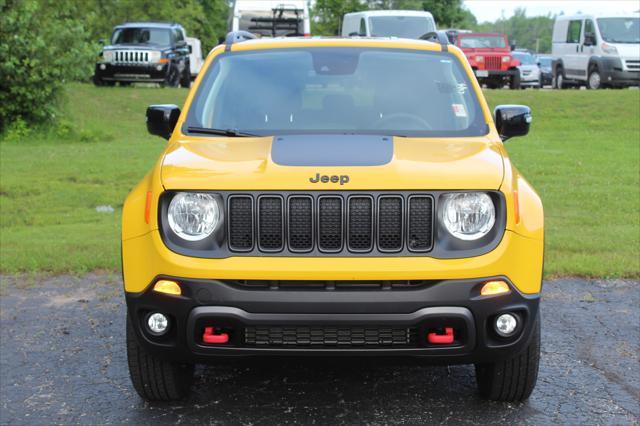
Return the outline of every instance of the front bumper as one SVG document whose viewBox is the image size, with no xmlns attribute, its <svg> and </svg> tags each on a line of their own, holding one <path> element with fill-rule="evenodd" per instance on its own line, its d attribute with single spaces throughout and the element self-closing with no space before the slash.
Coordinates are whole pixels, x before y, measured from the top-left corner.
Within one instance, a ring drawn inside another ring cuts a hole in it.
<svg viewBox="0 0 640 426">
<path fill-rule="evenodd" d="M 601 74 L 601 80 L 603 84 L 617 86 L 636 86 L 640 85 L 640 71 L 633 71 L 626 69 L 621 59 L 617 57 L 603 57 L 600 61 L 599 66 Z"/>
<path fill-rule="evenodd" d="M 527 346 L 538 314 L 539 294 L 523 295 L 510 282 L 511 294 L 492 297 L 480 296 L 480 286 L 490 278 L 479 279 L 427 281 L 418 287 L 409 289 L 349 287 L 352 283 L 340 288 L 332 286 L 319 289 L 310 282 L 300 283 L 295 287 L 274 284 L 265 288 L 256 288 L 234 281 L 202 280 L 173 278 L 181 284 L 182 296 L 169 296 L 151 291 L 154 280 L 144 292 L 126 294 L 128 309 L 139 342 L 154 355 L 173 361 L 195 363 L 212 361 L 215 357 L 257 355 L 344 355 L 415 356 L 449 364 L 487 362 L 511 356 Z M 509 339 L 499 338 L 492 328 L 494 317 L 505 312 L 514 312 L 521 318 L 519 330 Z M 168 316 L 171 325 L 166 335 L 158 338 L 147 331 L 144 324 L 147 317 L 151 312 L 160 312 Z M 387 329 L 394 329 L 411 336 L 403 343 L 383 343 L 384 337 L 376 337 L 367 344 L 353 336 L 359 332 L 362 340 L 368 332 L 374 333 Z M 455 330 L 455 341 L 450 344 L 429 344 L 426 333 L 449 326 Z M 223 344 L 204 344 L 202 335 L 205 327 L 213 326 L 229 335 L 229 341 Z M 256 342 L 255 337 L 261 333 L 294 333 L 293 341 Z M 321 333 L 320 339 L 313 341 L 313 333 Z"/>
<path fill-rule="evenodd" d="M 168 74 L 170 65 L 166 64 L 158 65 L 159 64 L 147 65 L 116 65 L 108 63 L 96 63 L 95 70 L 95 77 L 105 81 L 132 82 L 163 82 Z"/>
</svg>

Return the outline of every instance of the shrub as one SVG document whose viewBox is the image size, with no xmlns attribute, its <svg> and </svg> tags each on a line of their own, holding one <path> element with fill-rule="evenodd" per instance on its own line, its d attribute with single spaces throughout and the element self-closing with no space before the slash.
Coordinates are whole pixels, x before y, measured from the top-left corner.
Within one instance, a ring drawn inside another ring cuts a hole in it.
<svg viewBox="0 0 640 426">
<path fill-rule="evenodd" d="M 0 0 L 0 132 L 10 124 L 20 120 L 30 124 L 47 122 L 53 118 L 56 102 L 60 94 L 63 83 L 67 80 L 88 78 L 91 74 L 96 47 L 87 42 L 85 29 L 81 20 L 76 13 L 73 0 Z"/>
</svg>

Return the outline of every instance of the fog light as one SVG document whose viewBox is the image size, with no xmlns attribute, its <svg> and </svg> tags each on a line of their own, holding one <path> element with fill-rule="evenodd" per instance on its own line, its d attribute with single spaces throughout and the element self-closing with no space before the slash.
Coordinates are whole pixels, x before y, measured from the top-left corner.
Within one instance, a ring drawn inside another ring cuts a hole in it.
<svg viewBox="0 0 640 426">
<path fill-rule="evenodd" d="M 154 334 L 160 335 L 165 333 L 168 329 L 169 325 L 169 321 L 167 317 L 160 313 L 153 313 L 148 316 L 147 321 L 147 325 L 150 331 Z"/>
<path fill-rule="evenodd" d="M 518 325 L 518 320 L 514 315 L 507 313 L 508 314 L 503 314 L 497 317 L 494 324 L 495 330 L 500 336 L 505 337 L 510 337 L 515 331 Z"/>
</svg>

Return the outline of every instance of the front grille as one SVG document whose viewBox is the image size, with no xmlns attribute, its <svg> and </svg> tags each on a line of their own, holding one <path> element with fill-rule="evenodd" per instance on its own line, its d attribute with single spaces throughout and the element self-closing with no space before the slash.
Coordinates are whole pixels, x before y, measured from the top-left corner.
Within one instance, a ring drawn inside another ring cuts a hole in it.
<svg viewBox="0 0 640 426">
<path fill-rule="evenodd" d="M 230 195 L 227 202 L 228 232 L 228 247 L 233 252 L 281 252 L 321 254 L 358 253 L 371 253 L 426 252 L 431 250 L 433 238 L 433 197 L 427 194 L 391 194 L 383 193 L 376 195 L 356 193 L 347 193 L 340 195 L 307 193 L 282 194 L 240 194 Z"/>
<path fill-rule="evenodd" d="M 627 69 L 631 71 L 640 71 L 640 60 L 628 60 L 624 61 L 626 62 Z"/>
<path fill-rule="evenodd" d="M 352 326 L 264 326 L 246 327 L 244 331 L 244 344 L 248 346 L 271 347 L 349 347 L 353 348 L 364 347 L 388 347 L 393 346 L 416 347 L 417 333 L 415 328 L 380 326 L 368 326 L 364 327 Z"/>
<path fill-rule="evenodd" d="M 304 281 L 282 280 L 221 280 L 225 284 L 245 290 L 295 291 L 366 291 L 391 290 L 395 291 L 414 290 L 424 289 L 437 283 L 439 281 L 431 280 L 374 280 L 364 281 L 360 280 L 330 281 Z"/>
<path fill-rule="evenodd" d="M 501 64 L 502 58 L 499 56 L 488 56 L 486 57 L 485 58 L 485 66 L 487 70 L 500 70 L 501 68 Z"/>
<path fill-rule="evenodd" d="M 150 63 L 150 51 L 140 50 L 115 50 L 113 53 L 113 61 L 115 64 L 142 65 Z"/>
</svg>

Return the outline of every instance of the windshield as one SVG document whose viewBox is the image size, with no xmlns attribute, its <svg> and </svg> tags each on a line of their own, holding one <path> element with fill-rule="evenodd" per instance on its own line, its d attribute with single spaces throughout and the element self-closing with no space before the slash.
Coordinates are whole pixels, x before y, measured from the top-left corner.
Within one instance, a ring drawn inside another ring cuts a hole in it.
<svg viewBox="0 0 640 426">
<path fill-rule="evenodd" d="M 540 64 L 541 67 L 549 68 L 551 67 L 552 59 L 547 57 L 539 57 L 538 60 Z"/>
<path fill-rule="evenodd" d="M 521 65 L 534 65 L 536 64 L 534 59 L 532 55 L 527 53 L 512 52 L 512 56 L 518 60 L 519 62 L 520 60 Z"/>
<path fill-rule="evenodd" d="M 615 43 L 640 43 L 640 17 L 622 17 L 620 18 L 601 18 L 597 19 L 598 26 L 602 37 L 606 42 Z"/>
<path fill-rule="evenodd" d="M 159 28 L 122 28 L 120 29 L 116 29 L 112 37 L 112 44 L 154 44 L 167 46 L 171 44 L 171 30 Z"/>
<path fill-rule="evenodd" d="M 338 47 L 334 48 L 319 47 L 302 49 L 277 49 L 221 54 L 208 70 L 195 97 L 187 118 L 187 127 L 232 129 L 245 133 L 261 135 L 322 133 L 403 135 L 410 136 L 477 136 L 486 134 L 487 127 L 475 93 L 459 61 L 449 54 L 423 51 Z"/>
<path fill-rule="evenodd" d="M 477 49 L 490 48 L 506 48 L 504 37 L 500 36 L 472 36 L 460 35 L 460 48 L 473 48 Z"/>
<path fill-rule="evenodd" d="M 371 37 L 393 37 L 417 39 L 426 34 L 435 30 L 431 20 L 423 16 L 376 16 L 369 18 L 370 31 Z"/>
</svg>

